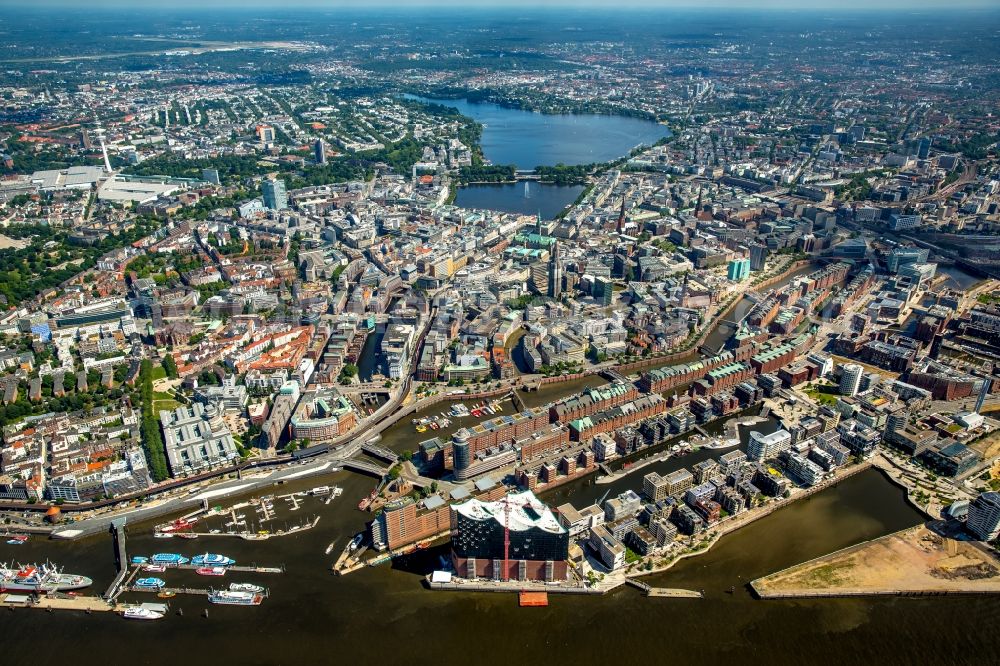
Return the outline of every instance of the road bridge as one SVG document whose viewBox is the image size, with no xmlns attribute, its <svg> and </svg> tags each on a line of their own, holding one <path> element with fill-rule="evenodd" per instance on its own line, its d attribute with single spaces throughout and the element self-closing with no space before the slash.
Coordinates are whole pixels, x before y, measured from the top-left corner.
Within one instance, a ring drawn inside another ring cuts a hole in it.
<svg viewBox="0 0 1000 666">
<path fill-rule="evenodd" d="M 395 464 L 399 459 L 398 455 L 394 452 L 385 448 L 376 446 L 371 443 L 366 443 L 361 446 L 361 450 L 365 453 L 373 457 L 388 461 L 392 464 Z"/>
<path fill-rule="evenodd" d="M 355 459 L 348 459 L 341 461 L 341 466 L 346 469 L 374 476 L 380 478 L 387 474 L 389 470 L 375 464 Z"/>
</svg>

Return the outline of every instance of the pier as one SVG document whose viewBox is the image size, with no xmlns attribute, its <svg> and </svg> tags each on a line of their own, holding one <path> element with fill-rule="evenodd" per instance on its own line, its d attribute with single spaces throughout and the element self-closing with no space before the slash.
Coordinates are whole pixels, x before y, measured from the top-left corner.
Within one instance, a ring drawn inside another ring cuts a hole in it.
<svg viewBox="0 0 1000 666">
<path fill-rule="evenodd" d="M 255 573 L 278 574 L 284 573 L 284 566 L 258 566 L 254 564 L 246 566 L 233 565 L 225 567 L 228 572 Z M 168 564 L 164 565 L 167 569 L 196 570 L 204 567 L 204 565 L 184 564 Z M 145 565 L 135 565 L 135 569 L 139 570 Z"/>
<path fill-rule="evenodd" d="M 129 590 L 132 592 L 143 592 L 150 593 L 165 594 L 170 597 L 180 595 L 207 596 L 213 592 L 213 588 L 168 587 L 158 588 L 150 588 L 134 586 Z M 269 589 L 265 589 L 261 594 L 265 597 L 269 596 Z"/>
<path fill-rule="evenodd" d="M 196 532 L 192 531 L 183 533 L 189 538 L 214 537 L 232 537 L 239 538 L 250 541 L 260 541 L 283 536 L 294 534 L 314 528 L 320 520 L 320 516 L 317 515 L 311 520 L 287 529 L 280 529 L 272 531 L 257 532 L 249 531 L 203 532 Z M 275 516 L 272 514 L 267 518 L 263 518 L 260 520 L 272 520 Z M 235 524 L 246 525 L 246 521 L 239 521 Z M 228 526 L 233 523 L 227 523 Z"/>
<path fill-rule="evenodd" d="M 648 597 L 667 598 L 704 598 L 701 592 L 683 589 L 671 588 L 656 588 L 633 578 L 625 578 L 625 584 L 640 590 Z"/>
<path fill-rule="evenodd" d="M 296 493 L 292 493 L 290 494 L 278 496 L 278 499 L 282 499 L 288 502 L 290 506 L 290 511 L 297 511 L 300 507 L 300 501 L 298 498 Z"/>
<path fill-rule="evenodd" d="M 0 607 L 6 607 L 12 610 L 16 608 L 35 608 L 49 611 L 56 610 L 65 610 L 82 611 L 86 613 L 97 612 L 107 612 L 115 610 L 115 605 L 101 598 L 92 596 L 71 596 L 54 593 L 43 596 L 32 596 L 13 594 L 0 594 Z"/>
<path fill-rule="evenodd" d="M 703 598 L 703 594 L 699 591 L 671 588 L 650 588 L 646 594 L 647 597 L 656 598 L 686 598 L 691 599 L 695 598 L 699 599 Z"/>
<path fill-rule="evenodd" d="M 587 587 L 575 584 L 549 584 L 537 582 L 521 581 L 512 580 L 508 581 L 452 579 L 452 581 L 447 583 L 431 581 L 429 574 L 425 579 L 425 584 L 429 589 L 437 591 L 482 592 L 516 593 L 529 592 L 544 592 L 548 594 L 588 594 L 599 595 L 605 592 L 600 589 Z"/>
</svg>

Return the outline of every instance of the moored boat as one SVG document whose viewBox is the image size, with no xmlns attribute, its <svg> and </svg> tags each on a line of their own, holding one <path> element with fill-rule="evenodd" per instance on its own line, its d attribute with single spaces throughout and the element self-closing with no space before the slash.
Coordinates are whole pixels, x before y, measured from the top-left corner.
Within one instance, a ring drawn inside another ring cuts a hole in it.
<svg viewBox="0 0 1000 666">
<path fill-rule="evenodd" d="M 215 567 L 203 567 L 196 569 L 196 573 L 200 575 L 207 576 L 224 576 L 227 570 L 225 567 L 217 566 Z"/>
<path fill-rule="evenodd" d="M 180 518 L 168 523 L 157 526 L 156 531 L 160 533 L 170 533 L 182 530 L 190 529 L 198 522 L 198 518 Z"/>
<path fill-rule="evenodd" d="M 229 587 L 230 591 L 248 592 L 255 593 L 264 593 L 265 587 L 249 583 L 231 583 Z"/>
<path fill-rule="evenodd" d="M 66 574 L 53 565 L 47 563 L 42 565 L 23 565 L 16 568 L 9 568 L 5 565 L 0 565 L 0 591 L 24 591 L 42 593 L 76 590 L 90 586 L 93 582 L 90 578 L 74 574 Z"/>
<path fill-rule="evenodd" d="M 212 567 L 218 566 L 222 567 L 226 566 L 230 566 L 236 563 L 235 560 L 223 555 L 210 553 L 207 553 L 195 556 L 190 560 L 192 565 Z"/>
<path fill-rule="evenodd" d="M 124 618 L 130 619 L 151 620 L 161 619 L 164 615 L 162 612 L 156 611 L 140 606 L 130 606 L 125 609 L 122 614 Z"/>
<path fill-rule="evenodd" d="M 157 553 L 150 558 L 150 562 L 158 564 L 175 565 L 180 565 L 187 564 L 190 560 L 184 556 L 174 553 Z"/>
<path fill-rule="evenodd" d="M 216 591 L 212 590 L 208 595 L 208 599 L 211 603 L 229 605 L 259 605 L 263 600 L 263 594 L 247 591 L 242 591 L 224 590 Z"/>
<path fill-rule="evenodd" d="M 162 564 L 147 564 L 143 566 L 143 572 L 157 573 L 161 573 L 166 571 L 167 567 Z"/>
<path fill-rule="evenodd" d="M 141 588 L 152 589 L 159 589 L 165 587 L 166 583 L 164 580 L 156 577 L 147 577 L 145 578 L 141 578 L 136 581 L 136 586 Z"/>
</svg>

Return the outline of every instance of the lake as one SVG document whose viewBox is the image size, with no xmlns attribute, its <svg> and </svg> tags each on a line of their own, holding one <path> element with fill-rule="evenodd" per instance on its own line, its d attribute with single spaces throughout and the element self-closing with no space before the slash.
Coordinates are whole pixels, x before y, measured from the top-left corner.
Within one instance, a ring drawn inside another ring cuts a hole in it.
<svg viewBox="0 0 1000 666">
<path fill-rule="evenodd" d="M 621 116 L 590 114 L 544 114 L 487 103 L 473 103 L 465 99 L 437 99 L 408 95 L 409 99 L 454 107 L 465 116 L 472 118 L 484 126 L 481 141 L 484 156 L 494 164 L 515 164 L 520 169 L 533 169 L 538 166 L 549 166 L 559 164 L 573 165 L 612 161 L 626 155 L 639 144 L 650 145 L 671 134 L 666 126 L 647 120 Z"/>
<path fill-rule="evenodd" d="M 559 185 L 529 181 L 515 183 L 472 185 L 458 188 L 455 205 L 465 208 L 494 210 L 503 212 L 533 215 L 538 214 L 544 219 L 552 219 L 576 199 L 584 187 L 577 185 Z"/>
</svg>

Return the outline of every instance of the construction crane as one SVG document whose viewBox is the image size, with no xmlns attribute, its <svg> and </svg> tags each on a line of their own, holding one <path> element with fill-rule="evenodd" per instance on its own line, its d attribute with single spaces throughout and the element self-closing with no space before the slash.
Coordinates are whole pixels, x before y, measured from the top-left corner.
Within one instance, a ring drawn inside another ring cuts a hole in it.
<svg viewBox="0 0 1000 666">
<path fill-rule="evenodd" d="M 502 576 L 503 581 L 509 581 L 509 558 L 510 536 L 509 522 L 510 512 L 510 500 L 509 495 L 504 498 L 504 570 Z"/>
</svg>

